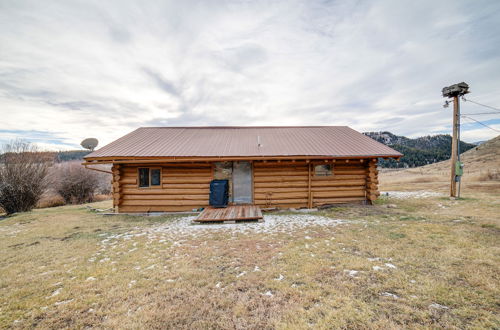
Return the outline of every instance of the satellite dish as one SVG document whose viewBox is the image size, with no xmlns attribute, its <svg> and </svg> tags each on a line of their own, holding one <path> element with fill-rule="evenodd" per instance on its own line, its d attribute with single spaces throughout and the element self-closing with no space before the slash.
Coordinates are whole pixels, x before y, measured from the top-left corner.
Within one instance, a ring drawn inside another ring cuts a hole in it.
<svg viewBox="0 0 500 330">
<path fill-rule="evenodd" d="M 84 139 L 81 143 L 81 146 L 86 149 L 93 151 L 98 144 L 98 140 L 95 138 L 86 138 L 88 139 Z"/>
</svg>

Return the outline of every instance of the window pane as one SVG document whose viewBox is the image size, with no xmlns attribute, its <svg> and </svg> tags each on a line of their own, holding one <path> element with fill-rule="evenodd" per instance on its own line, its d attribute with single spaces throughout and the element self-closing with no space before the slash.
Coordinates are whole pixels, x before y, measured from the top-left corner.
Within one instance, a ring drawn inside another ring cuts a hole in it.
<svg viewBox="0 0 500 330">
<path fill-rule="evenodd" d="M 161 170 L 159 169 L 151 169 L 151 185 L 153 186 L 157 186 L 161 185 Z"/>
<path fill-rule="evenodd" d="M 232 193 L 233 187 L 232 189 L 233 182 L 232 177 L 233 163 L 231 162 L 217 162 L 215 163 L 214 172 L 214 179 L 225 179 L 229 180 L 229 201 L 232 201 Z"/>
<path fill-rule="evenodd" d="M 149 169 L 147 168 L 140 168 L 139 171 L 139 187 L 149 187 Z"/>
<path fill-rule="evenodd" d="M 332 165 L 330 164 L 327 164 L 323 165 L 316 165 L 315 168 L 315 176 L 331 176 L 332 174 Z"/>
</svg>

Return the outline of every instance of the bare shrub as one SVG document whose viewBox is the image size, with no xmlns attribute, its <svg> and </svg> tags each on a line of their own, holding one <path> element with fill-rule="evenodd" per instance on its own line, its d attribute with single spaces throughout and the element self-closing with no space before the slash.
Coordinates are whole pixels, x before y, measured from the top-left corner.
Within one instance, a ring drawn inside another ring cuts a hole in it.
<svg viewBox="0 0 500 330">
<path fill-rule="evenodd" d="M 99 185 L 98 175 L 94 172 L 85 168 L 77 162 L 65 162 L 54 167 L 55 173 L 53 180 L 54 180 L 55 189 L 62 197 L 66 203 L 75 204 L 79 204 L 94 201 L 94 197 Z"/>
<path fill-rule="evenodd" d="M 53 207 L 62 206 L 66 204 L 65 201 L 59 194 L 55 193 L 45 193 L 41 198 L 37 204 L 37 208 L 46 208 Z"/>
<path fill-rule="evenodd" d="M 49 165 L 54 160 L 47 156 L 47 153 L 39 152 L 36 146 L 26 141 L 20 140 L 16 140 L 3 146 L 0 158 L 0 207 L 8 214 L 30 211 L 34 208 L 41 197 L 46 185 L 46 178 Z"/>
</svg>

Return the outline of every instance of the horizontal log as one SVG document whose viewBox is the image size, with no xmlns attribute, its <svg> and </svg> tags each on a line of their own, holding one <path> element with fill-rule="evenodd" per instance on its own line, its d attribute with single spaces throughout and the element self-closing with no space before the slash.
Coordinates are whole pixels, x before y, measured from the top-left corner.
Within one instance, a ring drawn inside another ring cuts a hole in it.
<svg viewBox="0 0 500 330">
<path fill-rule="evenodd" d="M 367 182 L 363 179 L 359 179 L 357 180 L 337 180 L 339 181 L 330 180 L 320 181 L 322 180 L 312 181 L 311 183 L 312 187 L 326 187 L 324 186 L 333 187 L 343 186 L 354 185 L 363 185 Z"/>
<path fill-rule="evenodd" d="M 261 207 L 262 208 L 270 207 L 285 208 L 300 208 L 307 207 L 307 202 L 294 202 L 278 203 L 274 201 L 271 203 L 267 203 L 264 201 L 258 201 L 260 202 L 255 202 L 254 204 Z"/>
<path fill-rule="evenodd" d="M 254 176 L 254 182 L 256 183 L 271 182 L 281 182 L 300 181 L 306 181 L 308 180 L 307 176 Z"/>
<path fill-rule="evenodd" d="M 303 198 L 307 198 L 308 194 L 306 190 L 305 192 L 290 192 L 264 193 L 255 193 L 254 196 L 255 199 L 265 199 L 267 198 L 272 199 L 276 199 L 299 198 L 299 199 Z"/>
<path fill-rule="evenodd" d="M 202 168 L 211 168 L 213 164 L 205 162 L 185 163 L 178 162 L 174 163 L 157 163 L 151 162 L 149 163 L 137 163 L 126 165 L 123 166 L 122 169 L 131 169 L 141 167 L 150 167 L 173 168 L 191 168 L 195 169 Z"/>
<path fill-rule="evenodd" d="M 174 212 L 189 211 L 193 211 L 191 210 L 198 207 L 186 206 L 119 206 L 118 208 L 118 212 L 121 213 L 136 213 L 159 212 Z"/>
<path fill-rule="evenodd" d="M 254 162 L 253 165 L 254 169 L 271 168 L 278 168 L 282 167 L 293 168 L 303 168 L 308 166 L 306 162 L 304 161 L 298 161 L 296 162 L 266 162 L 268 163 L 260 162 Z"/>
<path fill-rule="evenodd" d="M 207 177 L 211 178 L 212 176 L 212 172 L 208 171 L 204 172 L 175 172 L 163 171 L 163 177 L 166 178 L 176 178 L 203 177 Z"/>
<path fill-rule="evenodd" d="M 167 184 L 173 184 L 190 183 L 205 184 L 209 184 L 211 180 L 212 179 L 208 177 L 186 178 L 168 178 L 168 177 L 162 179 L 162 183 Z"/>
<path fill-rule="evenodd" d="M 270 192 L 274 193 L 285 192 L 300 192 L 307 193 L 307 186 L 303 187 L 297 187 L 299 188 L 291 187 L 278 188 L 272 187 L 265 188 L 263 187 L 255 188 L 254 191 L 256 193 L 265 193 Z"/>
<path fill-rule="evenodd" d="M 211 182 L 207 182 L 205 183 L 168 183 L 170 184 L 163 183 L 163 187 L 169 189 L 209 189 L 210 183 Z"/>
<path fill-rule="evenodd" d="M 255 176 L 306 176 L 307 178 L 308 172 L 305 168 L 304 170 L 290 171 L 285 170 L 281 171 L 269 171 L 255 170 L 254 173 Z"/>
<path fill-rule="evenodd" d="M 127 206 L 188 206 L 199 207 L 208 206 L 208 200 L 170 200 L 124 200 L 120 205 Z"/>
<path fill-rule="evenodd" d="M 345 198 L 338 198 L 320 199 L 316 199 L 312 202 L 314 206 L 318 206 L 328 204 L 346 203 L 355 202 L 359 202 L 367 200 L 363 197 L 347 197 Z"/>
<path fill-rule="evenodd" d="M 364 197 L 366 193 L 367 192 L 363 189 L 363 190 L 344 191 L 340 191 L 320 192 L 314 192 L 313 195 L 313 200 L 318 199 L 325 198 L 346 197 Z"/>
<path fill-rule="evenodd" d="M 209 197 L 209 194 L 201 195 L 186 195 L 188 194 L 180 195 L 173 195 L 147 194 L 149 195 L 143 194 L 123 194 L 123 200 L 174 200 L 172 201 L 179 200 L 189 200 L 204 201 L 208 201 Z"/>
<path fill-rule="evenodd" d="M 366 171 L 363 169 L 342 170 L 339 170 L 335 168 L 333 169 L 333 173 L 334 177 L 336 174 L 337 176 L 342 175 L 366 175 Z"/>
<path fill-rule="evenodd" d="M 125 188 L 122 190 L 122 194 L 145 194 L 145 195 L 149 194 L 154 195 L 179 195 L 183 194 L 204 195 L 209 195 L 209 190 L 207 186 L 202 189 L 198 188 L 188 189 L 176 188 L 172 188 L 171 189 L 169 185 L 167 188 L 160 189 L 142 188 Z"/>
<path fill-rule="evenodd" d="M 137 177 L 128 177 L 121 179 L 120 182 L 122 184 L 137 184 Z"/>
<path fill-rule="evenodd" d="M 311 187 L 311 191 L 314 192 L 342 191 L 353 190 L 363 190 L 366 188 L 365 185 L 351 185 L 353 186 L 347 185 L 343 185 L 345 186 L 327 187 Z"/>
<path fill-rule="evenodd" d="M 337 181 L 338 180 L 342 180 L 361 179 L 365 179 L 366 177 L 367 176 L 362 174 L 350 175 L 335 175 L 335 174 L 331 176 L 313 176 L 311 177 L 312 181 L 318 181 L 333 180 Z"/>
<path fill-rule="evenodd" d="M 254 188 L 255 190 L 259 189 L 270 188 L 294 188 L 303 187 L 307 188 L 308 184 L 306 179 L 305 181 L 285 182 L 255 182 L 254 184 Z"/>
<path fill-rule="evenodd" d="M 294 203 L 305 203 L 307 204 L 308 199 L 306 198 L 293 198 L 275 199 L 257 199 L 256 197 L 255 201 L 256 203 L 259 202 L 264 202 L 269 201 L 272 203 L 281 203 L 285 204 Z"/>
</svg>

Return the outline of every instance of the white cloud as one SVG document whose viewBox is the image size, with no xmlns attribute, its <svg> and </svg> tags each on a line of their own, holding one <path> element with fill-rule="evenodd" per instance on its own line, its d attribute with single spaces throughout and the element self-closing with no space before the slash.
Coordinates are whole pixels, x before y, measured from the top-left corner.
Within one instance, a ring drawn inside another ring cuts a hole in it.
<svg viewBox="0 0 500 330">
<path fill-rule="evenodd" d="M 51 3 L 34 1 L 5 1 L 0 4 L 0 44 L 8 46 L 0 48 L 0 131 L 15 136 L 10 130 L 22 130 L 28 139 L 32 138 L 30 131 L 48 132 L 62 147 L 77 146 L 84 137 L 94 136 L 105 144 L 140 126 L 182 125 L 349 125 L 361 131 L 386 130 L 409 136 L 447 132 L 450 128 L 450 112 L 442 108 L 441 87 L 465 80 L 471 85 L 471 98 L 500 106 L 500 60 L 498 56 L 500 37 L 494 32 L 500 17 L 497 1 L 486 1 L 480 6 L 465 0 L 449 2 L 380 0 L 356 2 L 286 1 L 269 3 L 258 1 L 173 1 L 169 2 L 97 1 Z M 462 135 L 472 141 L 495 135 L 485 129 L 467 131 Z"/>
</svg>

